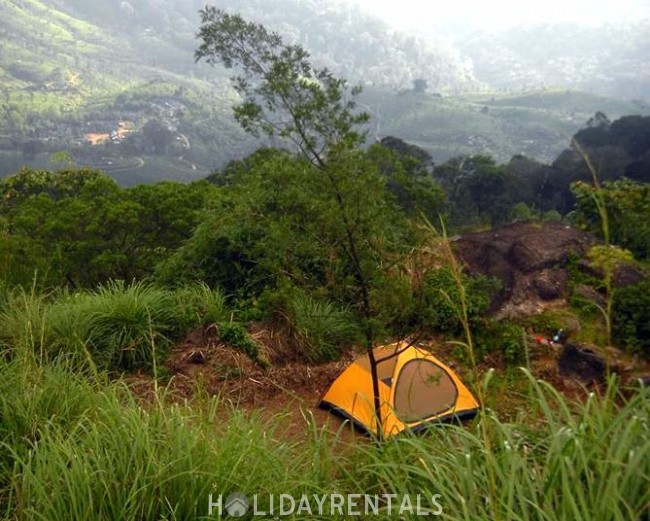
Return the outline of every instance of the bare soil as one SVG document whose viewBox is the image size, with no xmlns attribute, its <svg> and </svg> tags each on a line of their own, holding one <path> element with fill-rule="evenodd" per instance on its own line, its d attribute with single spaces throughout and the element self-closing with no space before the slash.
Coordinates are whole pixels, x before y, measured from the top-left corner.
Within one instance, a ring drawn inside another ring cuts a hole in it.
<svg viewBox="0 0 650 521">
<path fill-rule="evenodd" d="M 354 358 L 354 353 L 347 353 L 337 361 L 321 364 L 309 364 L 286 352 L 272 327 L 258 324 L 249 331 L 264 357 L 273 363 L 262 363 L 251 360 L 245 353 L 222 342 L 219 337 L 217 325 L 192 331 L 170 351 L 164 365 L 168 378 L 166 383 L 167 397 L 172 401 L 191 400 L 201 395 L 218 396 L 222 401 L 235 408 L 258 413 L 267 419 L 281 418 L 286 436 L 290 437 L 292 430 L 304 437 L 305 428 L 310 425 L 336 432 L 343 426 L 343 420 L 317 407 L 319 400 L 334 380 Z M 129 378 L 128 384 L 136 395 L 146 400 L 153 396 L 153 379 L 145 374 Z M 345 428 L 343 437 L 356 436 L 351 428 Z"/>
</svg>

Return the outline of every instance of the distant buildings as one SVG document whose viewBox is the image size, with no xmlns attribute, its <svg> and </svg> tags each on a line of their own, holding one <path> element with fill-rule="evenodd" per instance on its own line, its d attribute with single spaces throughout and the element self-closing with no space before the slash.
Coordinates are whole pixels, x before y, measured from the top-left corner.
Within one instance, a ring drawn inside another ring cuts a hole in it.
<svg viewBox="0 0 650 521">
<path fill-rule="evenodd" d="M 96 132 L 91 132 L 84 134 L 84 141 L 90 145 L 100 145 L 110 141 L 113 143 L 120 143 L 128 134 L 134 130 L 134 124 L 129 121 L 118 121 L 113 124 L 113 128 L 112 130 Z M 94 126 L 99 127 L 103 123 L 95 123 Z M 110 125 L 111 123 L 106 122 L 104 128 Z"/>
</svg>

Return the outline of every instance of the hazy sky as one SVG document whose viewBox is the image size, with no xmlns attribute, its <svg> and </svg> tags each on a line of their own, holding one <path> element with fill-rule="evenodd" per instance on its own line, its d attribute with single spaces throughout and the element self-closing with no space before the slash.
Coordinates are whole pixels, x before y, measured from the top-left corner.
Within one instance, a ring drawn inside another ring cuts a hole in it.
<svg viewBox="0 0 650 521">
<path fill-rule="evenodd" d="M 591 25 L 600 25 L 607 22 L 620 21 L 643 18 L 650 18 L 650 0 L 437 0 L 345 0 L 359 5 L 366 11 L 374 13 L 393 25 L 403 29 L 429 29 L 433 27 L 456 26 L 466 25 L 487 30 L 496 30 L 523 23 L 556 22 L 574 22 Z"/>
</svg>

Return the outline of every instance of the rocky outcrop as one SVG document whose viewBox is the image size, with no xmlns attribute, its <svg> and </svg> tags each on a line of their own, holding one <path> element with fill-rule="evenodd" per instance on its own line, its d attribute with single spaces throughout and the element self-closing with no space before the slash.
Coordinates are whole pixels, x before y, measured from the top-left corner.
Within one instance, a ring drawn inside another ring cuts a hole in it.
<svg viewBox="0 0 650 521">
<path fill-rule="evenodd" d="M 558 222 L 536 223 L 516 223 L 497 229 L 465 235 L 455 241 L 456 251 L 464 263 L 468 272 L 473 275 L 482 274 L 498 278 L 502 284 L 502 289 L 495 297 L 492 303 L 492 312 L 503 317 L 527 315 L 539 312 L 550 302 L 565 299 L 568 295 L 568 275 L 565 267 L 570 256 L 584 257 L 591 246 L 598 241 L 593 235 Z"/>
</svg>

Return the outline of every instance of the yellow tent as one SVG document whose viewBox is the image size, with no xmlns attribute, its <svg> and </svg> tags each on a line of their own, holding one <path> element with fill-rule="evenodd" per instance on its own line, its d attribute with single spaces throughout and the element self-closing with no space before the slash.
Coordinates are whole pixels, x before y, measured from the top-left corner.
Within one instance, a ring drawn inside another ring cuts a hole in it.
<svg viewBox="0 0 650 521">
<path fill-rule="evenodd" d="M 454 372 L 430 353 L 413 346 L 408 347 L 394 344 L 373 349 L 378 372 L 382 427 L 384 437 L 396 434 L 406 429 L 418 430 L 431 423 L 472 416 L 478 411 L 479 405 L 475 398 Z M 373 396 L 373 388 L 369 357 L 365 354 L 354 361 L 334 382 L 318 404 L 351 420 L 354 424 L 372 434 L 377 434 L 377 425 Z"/>
</svg>

